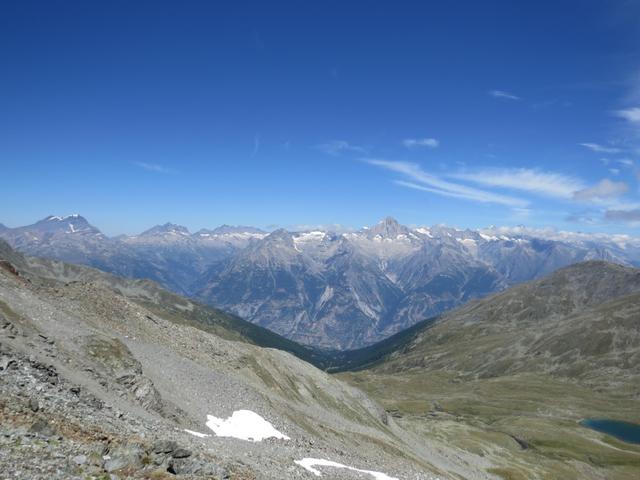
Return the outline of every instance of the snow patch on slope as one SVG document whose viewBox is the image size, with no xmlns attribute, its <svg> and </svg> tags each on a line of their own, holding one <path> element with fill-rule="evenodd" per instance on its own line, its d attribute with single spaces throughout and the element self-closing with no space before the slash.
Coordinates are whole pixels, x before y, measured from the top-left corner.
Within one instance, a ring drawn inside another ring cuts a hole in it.
<svg viewBox="0 0 640 480">
<path fill-rule="evenodd" d="M 289 440 L 290 438 L 277 430 L 267 421 L 259 415 L 252 411 L 248 410 L 239 410 L 233 412 L 232 416 L 226 419 L 219 418 L 211 415 L 207 415 L 207 419 L 206 426 L 214 432 L 218 437 L 231 437 L 255 442 L 260 441 L 266 438 L 275 438 Z"/>
<path fill-rule="evenodd" d="M 392 477 L 380 472 L 359 469 L 324 459 L 308 458 L 304 458 L 301 460 L 296 460 L 295 463 L 303 467 L 303 468 L 317 476 L 321 476 L 321 472 L 313 467 L 318 466 L 324 466 L 345 469 L 357 472 L 371 475 L 376 480 L 399 480 L 395 477 Z"/>
</svg>

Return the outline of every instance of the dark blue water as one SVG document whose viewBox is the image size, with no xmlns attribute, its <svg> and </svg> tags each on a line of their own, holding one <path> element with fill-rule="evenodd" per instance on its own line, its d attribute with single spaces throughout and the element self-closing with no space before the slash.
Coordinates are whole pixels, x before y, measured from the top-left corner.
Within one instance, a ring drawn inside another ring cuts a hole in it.
<svg viewBox="0 0 640 480">
<path fill-rule="evenodd" d="M 640 444 L 640 425 L 627 422 L 603 419 L 585 419 L 580 424 L 586 427 L 612 436 L 618 439 L 628 443 Z"/>
</svg>

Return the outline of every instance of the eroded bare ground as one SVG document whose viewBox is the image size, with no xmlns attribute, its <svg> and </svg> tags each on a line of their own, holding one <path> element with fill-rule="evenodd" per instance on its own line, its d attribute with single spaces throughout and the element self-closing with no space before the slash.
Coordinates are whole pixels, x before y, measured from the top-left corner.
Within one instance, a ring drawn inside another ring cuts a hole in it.
<svg viewBox="0 0 640 480">
<path fill-rule="evenodd" d="M 10 268 L 0 269 L 0 399 L 2 407 L 2 430 L 0 460 L 5 478 L 161 478 L 165 477 L 250 479 L 317 478 L 294 462 L 305 457 L 321 458 L 362 469 L 378 471 L 400 479 L 497 478 L 487 472 L 493 465 L 480 455 L 450 448 L 438 440 L 430 441 L 402 427 L 363 392 L 282 351 L 261 348 L 242 341 L 231 341 L 189 325 L 178 313 L 193 308 L 187 300 L 169 304 L 153 290 L 151 295 L 142 282 L 123 283 L 93 270 L 71 269 L 55 262 L 39 264 L 13 256 Z M 256 412 L 292 439 L 255 442 L 213 436 L 202 439 L 188 434 L 183 429 L 206 433 L 206 414 L 225 418 L 241 408 Z M 364 478 L 357 472 L 319 466 L 326 478 Z M 237 332 L 228 332 L 227 337 L 242 338 Z"/>
</svg>

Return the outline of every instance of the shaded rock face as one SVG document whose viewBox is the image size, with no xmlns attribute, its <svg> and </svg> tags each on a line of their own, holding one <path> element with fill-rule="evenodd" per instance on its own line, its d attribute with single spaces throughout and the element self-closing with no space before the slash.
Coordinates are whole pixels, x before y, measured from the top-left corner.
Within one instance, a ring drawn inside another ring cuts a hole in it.
<svg viewBox="0 0 640 480">
<path fill-rule="evenodd" d="M 515 284 L 539 278 L 567 265 L 587 260 L 599 259 L 629 265 L 640 265 L 640 242 L 629 239 L 558 235 L 553 239 L 519 228 L 510 234 L 498 229 L 478 231 L 444 227 L 410 228 L 389 217 L 374 225 L 356 232 L 339 234 L 323 231 L 291 232 L 281 229 L 269 233 L 250 227 L 223 227 L 191 233 L 186 227 L 170 223 L 156 226 L 138 235 L 109 238 L 80 216 L 56 217 L 51 216 L 30 226 L 0 230 L 0 236 L 27 253 L 88 265 L 127 277 L 151 279 L 172 290 L 225 310 L 303 344 L 334 349 L 358 348 L 374 343 L 413 325 L 420 320 L 443 313 L 469 300 L 496 292 Z"/>
</svg>

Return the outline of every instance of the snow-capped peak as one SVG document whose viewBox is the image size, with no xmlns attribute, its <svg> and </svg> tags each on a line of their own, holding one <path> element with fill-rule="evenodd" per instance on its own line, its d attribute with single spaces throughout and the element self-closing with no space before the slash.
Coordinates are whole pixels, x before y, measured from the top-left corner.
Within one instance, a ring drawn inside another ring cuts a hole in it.
<svg viewBox="0 0 640 480">
<path fill-rule="evenodd" d="M 157 225 L 139 235 L 142 236 L 163 236 L 167 235 L 178 236 L 190 236 L 190 232 L 186 227 L 168 222 L 162 225 Z"/>
</svg>

